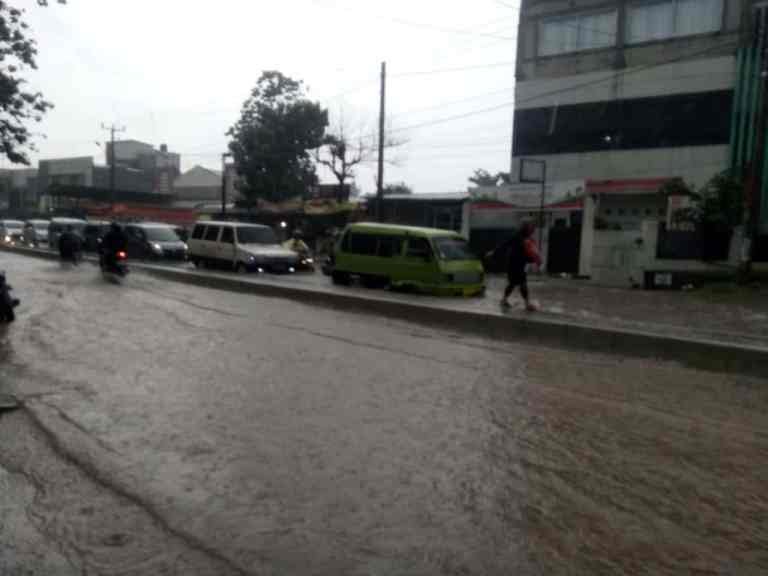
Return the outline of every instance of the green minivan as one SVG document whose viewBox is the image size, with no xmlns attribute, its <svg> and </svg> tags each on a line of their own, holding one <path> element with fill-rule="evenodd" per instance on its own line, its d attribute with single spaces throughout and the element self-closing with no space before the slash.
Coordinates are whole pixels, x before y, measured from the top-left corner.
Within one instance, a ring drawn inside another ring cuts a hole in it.
<svg viewBox="0 0 768 576">
<path fill-rule="evenodd" d="M 364 285 L 370 287 L 382 287 L 388 285 L 394 288 L 411 289 L 442 295 L 457 295 L 470 296 L 483 293 L 485 288 L 485 277 L 482 263 L 470 250 L 466 240 L 457 233 L 446 230 L 374 223 L 358 223 L 349 225 L 344 231 L 335 247 L 331 275 L 334 283 L 344 285 L 350 284 L 352 276 L 358 276 Z"/>
</svg>

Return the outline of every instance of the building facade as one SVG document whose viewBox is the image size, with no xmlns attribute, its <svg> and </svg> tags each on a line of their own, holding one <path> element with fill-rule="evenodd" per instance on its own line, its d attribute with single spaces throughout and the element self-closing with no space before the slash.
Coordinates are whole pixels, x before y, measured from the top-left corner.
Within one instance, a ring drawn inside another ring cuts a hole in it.
<svg viewBox="0 0 768 576">
<path fill-rule="evenodd" d="M 516 101 L 512 169 L 516 174 L 521 156 L 545 159 L 549 180 L 614 180 L 680 177 L 698 187 L 730 165 L 729 150 L 738 46 L 753 3 L 747 0 L 523 0 L 521 10 L 518 47 Z"/>
<path fill-rule="evenodd" d="M 166 144 L 161 144 L 158 150 L 153 145 L 135 140 L 121 140 L 114 143 L 114 157 L 116 167 L 124 169 L 126 178 L 132 179 L 131 171 L 141 172 L 143 176 L 132 177 L 135 183 L 142 182 L 142 192 L 172 195 L 174 182 L 180 174 L 180 155 L 169 151 Z M 105 163 L 110 164 L 113 151 L 113 144 L 107 143 Z M 148 185 L 144 184 L 144 179 L 149 181 Z"/>
</svg>

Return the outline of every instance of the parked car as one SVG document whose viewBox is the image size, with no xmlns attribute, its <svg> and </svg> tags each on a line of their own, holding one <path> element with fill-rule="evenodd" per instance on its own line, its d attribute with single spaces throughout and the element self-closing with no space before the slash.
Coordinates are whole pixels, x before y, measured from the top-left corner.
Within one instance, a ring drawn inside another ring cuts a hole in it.
<svg viewBox="0 0 768 576">
<path fill-rule="evenodd" d="M 48 230 L 49 246 L 52 250 L 59 250 L 59 238 L 67 226 L 71 226 L 75 233 L 82 237 L 84 228 L 87 223 L 85 220 L 70 218 L 54 218 L 50 221 Z"/>
<path fill-rule="evenodd" d="M 160 223 L 133 223 L 123 226 L 128 240 L 128 258 L 185 261 L 188 256 L 188 247 L 179 237 L 171 225 Z"/>
<path fill-rule="evenodd" d="M 395 288 L 410 289 L 445 295 L 474 295 L 484 293 L 485 279 L 483 265 L 470 249 L 465 239 L 458 234 L 446 230 L 383 224 L 361 223 L 348 225 L 334 251 L 331 275 L 334 283 L 345 285 L 350 283 L 352 276 L 358 276 L 364 285 L 371 287 L 390 285 Z"/>
<path fill-rule="evenodd" d="M 89 220 L 83 229 L 83 250 L 90 252 L 99 252 L 101 240 L 110 228 L 110 222 L 106 221 L 91 221 Z"/>
<path fill-rule="evenodd" d="M 266 226 L 247 223 L 209 221 L 196 224 L 189 241 L 190 251 L 190 259 L 196 266 L 205 265 L 222 267 L 240 272 L 268 271 L 276 273 L 289 273 L 295 271 L 300 257 L 296 253 L 281 246 L 273 230 Z"/>
<path fill-rule="evenodd" d="M 4 243 L 13 245 L 20 244 L 23 240 L 23 229 L 24 223 L 21 221 L 7 219 L 9 220 L 0 220 L 0 241 Z"/>
<path fill-rule="evenodd" d="M 23 230 L 23 242 L 28 245 L 33 246 L 48 245 L 48 233 L 49 221 L 41 219 L 33 219 L 25 222 Z"/>
</svg>

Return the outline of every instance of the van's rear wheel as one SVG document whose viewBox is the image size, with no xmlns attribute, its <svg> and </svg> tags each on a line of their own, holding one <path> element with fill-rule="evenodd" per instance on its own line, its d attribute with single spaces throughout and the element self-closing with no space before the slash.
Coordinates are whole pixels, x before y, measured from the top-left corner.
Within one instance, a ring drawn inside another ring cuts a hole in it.
<svg viewBox="0 0 768 576">
<path fill-rule="evenodd" d="M 331 275 L 333 283 L 337 285 L 347 286 L 351 284 L 351 279 L 349 274 L 345 272 L 333 271 Z"/>
</svg>

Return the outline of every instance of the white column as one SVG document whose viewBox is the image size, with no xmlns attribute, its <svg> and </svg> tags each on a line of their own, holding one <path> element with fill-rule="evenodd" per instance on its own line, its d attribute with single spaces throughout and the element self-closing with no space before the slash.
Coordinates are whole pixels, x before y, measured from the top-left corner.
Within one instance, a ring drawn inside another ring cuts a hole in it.
<svg viewBox="0 0 768 576">
<path fill-rule="evenodd" d="M 585 195 L 583 202 L 582 223 L 580 252 L 579 263 L 579 276 L 588 277 L 592 276 L 592 258 L 594 238 L 594 226 L 596 203 L 592 195 Z"/>
</svg>

